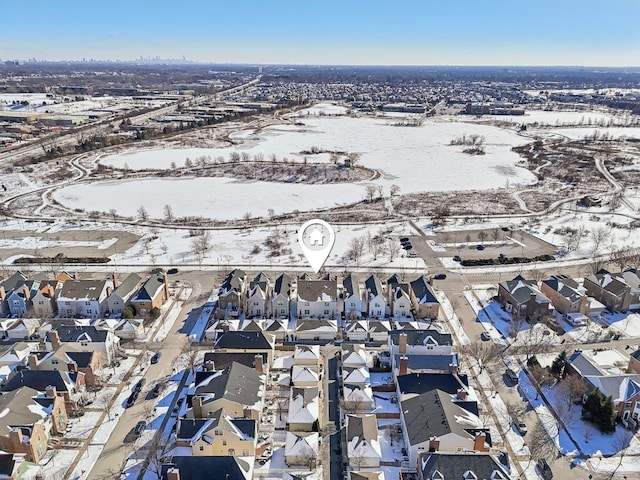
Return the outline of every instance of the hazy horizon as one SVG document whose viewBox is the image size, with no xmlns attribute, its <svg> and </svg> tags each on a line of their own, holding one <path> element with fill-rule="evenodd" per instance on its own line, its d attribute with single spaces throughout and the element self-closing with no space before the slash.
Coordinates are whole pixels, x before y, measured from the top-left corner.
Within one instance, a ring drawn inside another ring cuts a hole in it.
<svg viewBox="0 0 640 480">
<path fill-rule="evenodd" d="M 362 0 L 314 2 L 241 0 L 237 2 L 159 1 L 126 2 L 122 0 L 81 4 L 68 0 L 57 1 L 33 0 L 25 2 L 2 2 L 0 12 L 5 20 L 0 31 L 0 58 L 4 60 L 90 61 L 138 61 L 142 58 L 186 59 L 201 63 L 256 65 L 394 66 L 488 66 L 559 67 L 563 66 L 636 67 L 640 61 L 640 30 L 636 26 L 640 13 L 640 1 L 621 0 L 606 5 L 596 0 L 543 0 L 533 3 L 461 0 L 444 3 L 414 0 L 403 0 L 392 4 Z"/>
</svg>

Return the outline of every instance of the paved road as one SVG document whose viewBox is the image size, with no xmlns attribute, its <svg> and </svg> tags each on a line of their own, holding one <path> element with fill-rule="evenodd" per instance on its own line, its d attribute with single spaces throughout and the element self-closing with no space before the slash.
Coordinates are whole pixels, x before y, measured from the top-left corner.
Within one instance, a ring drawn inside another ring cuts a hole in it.
<svg viewBox="0 0 640 480">
<path fill-rule="evenodd" d="M 120 417 L 117 425 L 104 448 L 103 452 L 87 478 L 91 480 L 113 479 L 113 471 L 119 471 L 124 462 L 131 452 L 133 444 L 129 442 L 131 429 L 140 420 L 144 420 L 144 414 L 149 402 L 154 403 L 159 399 L 152 399 L 146 400 L 149 392 L 157 382 L 164 381 L 174 375 L 173 368 L 174 361 L 180 354 L 186 338 L 187 328 L 198 318 L 199 308 L 202 304 L 201 285 L 194 281 L 191 285 L 193 289 L 192 295 L 183 307 L 171 330 L 162 343 L 162 356 L 157 364 L 149 366 L 144 375 L 147 382 L 141 393 L 138 401 L 133 407 L 126 409 Z M 201 276 L 195 275 L 181 277 L 193 280 Z"/>
<path fill-rule="evenodd" d="M 330 480 L 343 480 L 343 469 L 341 439 L 342 431 L 340 428 L 339 405 L 339 384 L 337 375 L 338 361 L 338 357 L 333 357 L 328 360 L 328 371 L 324 374 L 328 376 L 328 417 L 330 422 L 334 422 L 337 428 L 335 433 L 330 436 Z"/>
</svg>

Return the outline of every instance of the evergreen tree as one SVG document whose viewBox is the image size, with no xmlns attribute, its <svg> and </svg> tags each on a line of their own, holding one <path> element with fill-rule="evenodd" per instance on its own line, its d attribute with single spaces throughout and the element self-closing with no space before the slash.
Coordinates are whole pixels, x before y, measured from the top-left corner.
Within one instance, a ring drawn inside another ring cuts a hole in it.
<svg viewBox="0 0 640 480">
<path fill-rule="evenodd" d="M 608 433 L 615 431 L 615 426 L 616 412 L 613 400 L 611 396 L 608 396 L 602 403 L 600 415 L 597 419 L 598 425 L 601 431 Z"/>
<path fill-rule="evenodd" d="M 551 372 L 554 376 L 559 377 L 564 377 L 566 365 L 567 365 L 567 356 L 566 351 L 562 351 L 554 360 L 551 366 Z"/>
<path fill-rule="evenodd" d="M 599 388 L 597 388 L 588 394 L 587 399 L 582 408 L 583 412 L 583 416 L 588 419 L 593 419 L 595 422 L 595 419 L 599 418 L 602 408 L 603 398 Z"/>
</svg>

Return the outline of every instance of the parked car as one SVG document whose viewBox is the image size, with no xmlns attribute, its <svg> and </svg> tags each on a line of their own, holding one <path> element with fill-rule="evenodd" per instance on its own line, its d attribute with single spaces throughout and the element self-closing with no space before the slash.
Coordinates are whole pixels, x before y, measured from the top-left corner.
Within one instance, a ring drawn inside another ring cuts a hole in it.
<svg viewBox="0 0 640 480">
<path fill-rule="evenodd" d="M 157 364 L 162 354 L 160 353 L 162 352 L 156 352 L 151 358 L 150 363 L 152 364 Z"/>
<path fill-rule="evenodd" d="M 459 255 L 455 255 L 453 258 L 454 261 L 457 262 L 461 262 L 461 257 Z"/>
<path fill-rule="evenodd" d="M 482 245 L 477 245 L 476 248 L 477 250 L 481 251 L 485 249 L 486 248 Z"/>
<path fill-rule="evenodd" d="M 411 240 L 407 237 L 401 237 L 400 240 L 400 242 L 405 243 L 403 242 L 408 242 Z"/>
<path fill-rule="evenodd" d="M 133 392 L 128 398 L 125 403 L 125 408 L 129 408 L 129 407 L 133 406 L 138 397 L 138 393 L 137 392 Z"/>
<path fill-rule="evenodd" d="M 509 379 L 514 382 L 518 382 L 519 378 L 517 373 L 512 369 L 511 368 L 507 368 L 506 370 L 506 374 Z"/>
<path fill-rule="evenodd" d="M 446 274 L 442 273 L 441 273 L 433 276 L 433 279 L 438 280 L 443 280 L 447 278 Z"/>
<path fill-rule="evenodd" d="M 480 336 L 482 341 L 489 341 L 491 337 L 490 336 L 487 331 L 483 331 Z"/>
<path fill-rule="evenodd" d="M 158 383 L 159 384 L 156 384 L 151 392 L 151 395 L 154 397 L 158 397 L 160 393 L 162 390 L 162 384 Z"/>
<path fill-rule="evenodd" d="M 539 460 L 538 460 L 537 464 L 538 470 L 539 470 L 542 477 L 546 480 L 550 480 L 553 478 L 553 474 L 549 465 L 547 461 L 543 458 Z"/>
<path fill-rule="evenodd" d="M 178 268 L 171 268 L 167 270 L 167 274 L 171 275 L 179 273 L 178 272 Z"/>
<path fill-rule="evenodd" d="M 140 392 L 146 383 L 146 379 L 145 378 L 141 378 L 135 385 L 133 390 L 135 391 L 133 392 Z"/>
<path fill-rule="evenodd" d="M 517 416 L 514 421 L 515 426 L 518 431 L 521 435 L 526 435 L 527 431 L 527 427 L 522 418 L 523 417 Z"/>
<path fill-rule="evenodd" d="M 411 244 L 403 244 L 402 247 L 405 250 L 411 250 L 413 248 Z"/>
<path fill-rule="evenodd" d="M 137 437 L 138 436 L 145 430 L 147 423 L 146 425 L 146 421 L 139 421 L 134 428 L 134 433 Z"/>
<path fill-rule="evenodd" d="M 411 258 L 417 258 L 417 253 L 413 252 L 412 252 L 408 254 L 408 257 Z"/>
</svg>

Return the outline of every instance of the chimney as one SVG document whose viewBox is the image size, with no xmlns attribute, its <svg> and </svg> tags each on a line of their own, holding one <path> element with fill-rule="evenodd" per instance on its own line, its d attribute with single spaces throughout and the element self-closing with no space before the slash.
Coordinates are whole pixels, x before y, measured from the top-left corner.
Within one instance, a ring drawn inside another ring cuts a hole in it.
<svg viewBox="0 0 640 480">
<path fill-rule="evenodd" d="M 483 451 L 488 451 L 488 449 L 486 445 L 486 434 L 483 432 L 478 432 L 474 438 L 474 451 L 485 452 Z"/>
<path fill-rule="evenodd" d="M 405 333 L 400 333 L 399 336 L 399 352 L 401 355 L 405 355 L 407 350 L 407 334 Z"/>
<path fill-rule="evenodd" d="M 68 370 L 70 372 L 77 372 L 78 370 L 77 365 L 75 362 L 71 362 L 67 364 Z"/>
<path fill-rule="evenodd" d="M 468 393 L 465 389 L 461 388 L 457 390 L 457 399 L 464 401 L 466 401 L 467 397 L 468 397 Z"/>
<path fill-rule="evenodd" d="M 13 447 L 13 451 L 22 451 L 23 436 L 22 432 L 20 428 L 13 428 L 9 433 L 10 442 Z"/>
<path fill-rule="evenodd" d="M 167 470 L 167 480 L 180 480 L 180 473 L 178 468 L 176 467 L 172 467 Z"/>
<path fill-rule="evenodd" d="M 49 342 L 50 340 L 52 346 L 52 350 L 55 351 L 59 349 L 61 345 L 58 332 L 55 330 L 53 330 L 49 332 Z"/>
<path fill-rule="evenodd" d="M 203 418 L 202 403 L 202 398 L 198 396 L 194 396 L 192 399 L 193 416 L 197 419 Z"/>
<path fill-rule="evenodd" d="M 254 358 L 254 366 L 257 372 L 261 373 L 265 373 L 263 371 L 263 358 L 261 354 L 256 354 Z"/>
<path fill-rule="evenodd" d="M 431 452 L 437 452 L 439 448 L 440 442 L 438 438 L 436 437 L 430 437 L 428 447 L 428 451 Z"/>
<path fill-rule="evenodd" d="M 42 352 L 46 352 L 47 350 L 47 346 L 45 341 L 44 340 L 40 340 L 38 344 L 38 350 Z"/>
<path fill-rule="evenodd" d="M 404 355 L 400 357 L 399 371 L 398 375 L 406 375 L 408 372 L 408 357 Z"/>
<path fill-rule="evenodd" d="M 37 370 L 39 361 L 37 355 L 33 354 L 30 354 L 28 358 L 28 366 L 30 370 Z"/>
<path fill-rule="evenodd" d="M 113 287 L 114 290 L 118 288 L 119 284 L 119 281 L 118 276 L 116 272 L 115 271 L 112 275 Z"/>
<path fill-rule="evenodd" d="M 449 372 L 453 374 L 457 374 L 459 371 L 459 366 L 456 364 L 453 363 L 449 364 Z"/>
<path fill-rule="evenodd" d="M 51 398 L 55 398 L 57 396 L 57 392 L 56 387 L 52 385 L 48 385 L 45 389 L 45 393 L 47 397 Z"/>
<path fill-rule="evenodd" d="M 168 278 L 166 273 L 164 273 L 162 274 L 163 282 L 163 288 L 164 298 L 165 300 L 169 298 L 170 297 L 168 287 Z"/>
</svg>

